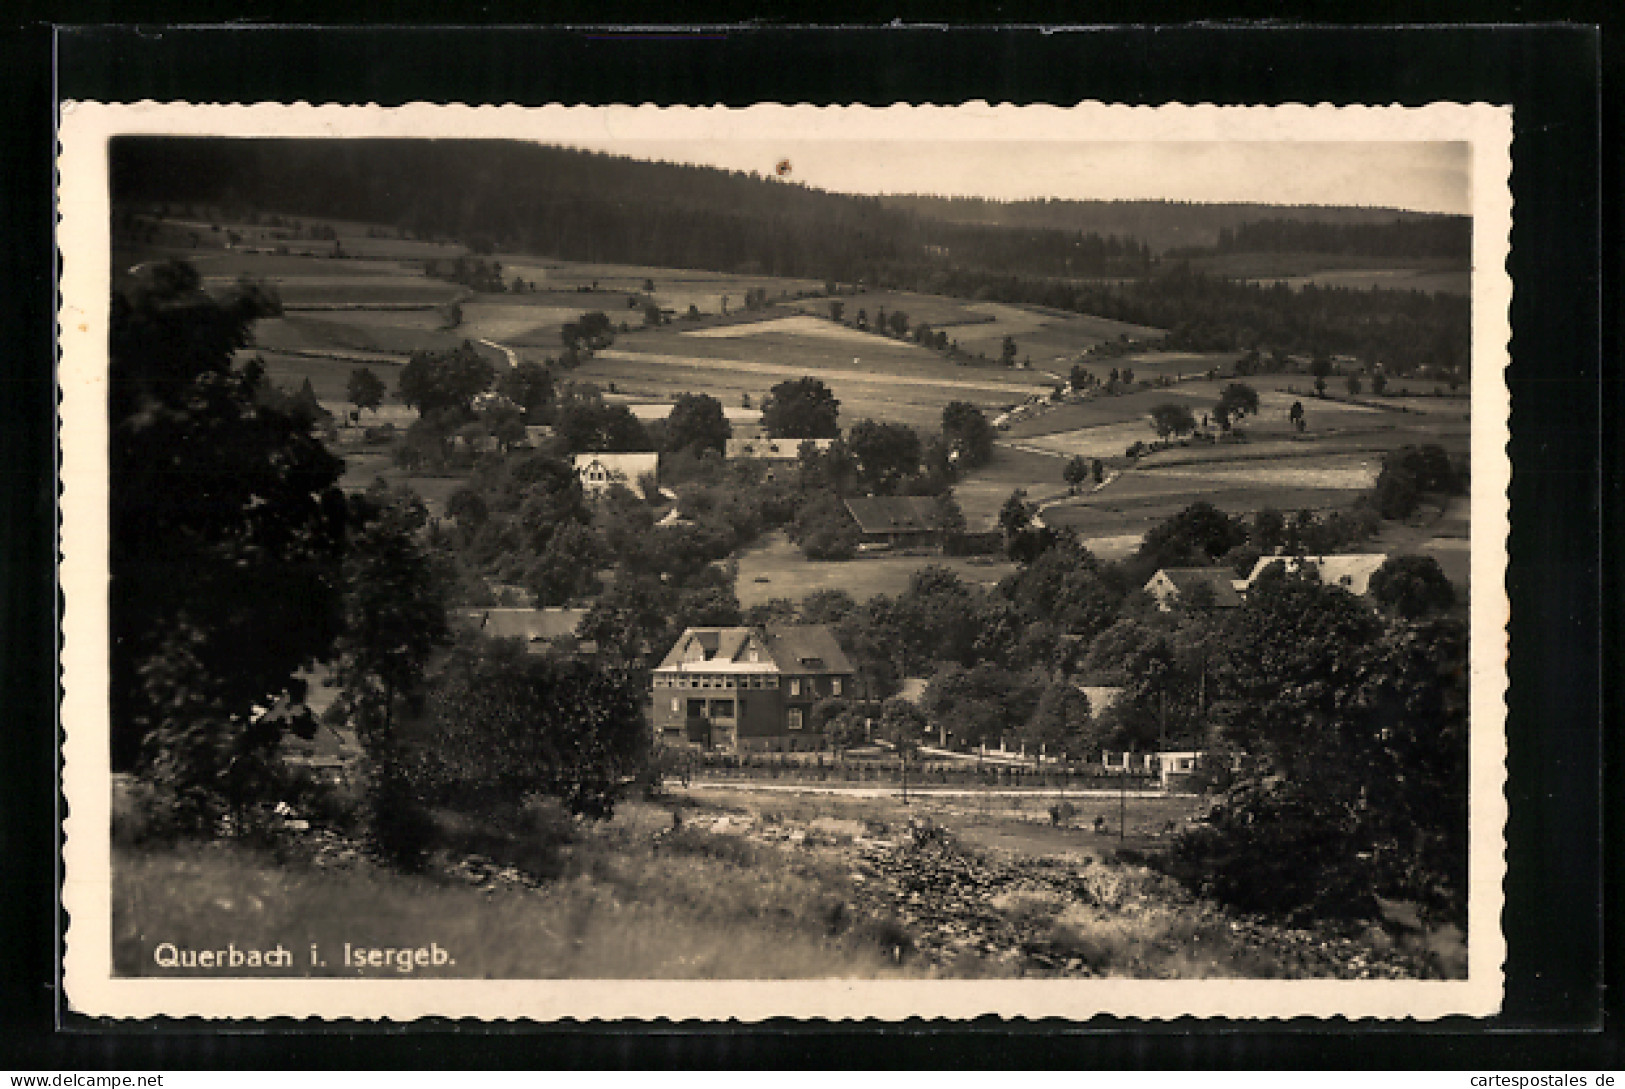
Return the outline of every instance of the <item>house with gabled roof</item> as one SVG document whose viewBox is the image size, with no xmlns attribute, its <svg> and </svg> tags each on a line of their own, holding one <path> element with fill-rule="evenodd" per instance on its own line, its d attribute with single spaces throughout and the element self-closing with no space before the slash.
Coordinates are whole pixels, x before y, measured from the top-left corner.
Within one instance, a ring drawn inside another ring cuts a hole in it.
<svg viewBox="0 0 1625 1089">
<path fill-rule="evenodd" d="M 652 720 L 658 741 L 724 751 L 805 751 L 825 748 L 825 739 L 812 729 L 812 709 L 821 699 L 853 696 L 854 668 L 827 625 L 782 625 L 746 627 L 692 627 L 686 630 L 651 674 Z"/>
<path fill-rule="evenodd" d="M 1301 571 L 1307 565 L 1313 568 L 1321 583 L 1328 586 L 1338 586 L 1357 596 L 1368 596 L 1371 577 L 1388 559 L 1388 554 L 1348 554 L 1342 555 L 1292 556 L 1264 556 L 1257 561 L 1245 584 L 1250 587 L 1274 564 L 1281 563 L 1290 571 Z"/>
<path fill-rule="evenodd" d="M 1228 568 L 1192 567 L 1192 568 L 1160 568 L 1145 585 L 1144 591 L 1155 599 L 1160 610 L 1167 613 L 1177 607 L 1194 608 L 1234 608 L 1243 603 L 1232 571 Z"/>
<path fill-rule="evenodd" d="M 644 480 L 650 480 L 658 487 L 659 454 L 654 452 L 626 453 L 591 452 L 575 454 L 572 462 L 584 492 L 591 497 L 601 496 L 617 485 L 623 486 L 647 501 L 651 496 L 644 493 Z"/>
<path fill-rule="evenodd" d="M 881 545 L 894 547 L 925 546 L 941 543 L 942 532 L 936 499 L 925 496 L 853 496 L 844 500 L 848 511 L 857 523 L 863 543 L 872 547 Z"/>
</svg>

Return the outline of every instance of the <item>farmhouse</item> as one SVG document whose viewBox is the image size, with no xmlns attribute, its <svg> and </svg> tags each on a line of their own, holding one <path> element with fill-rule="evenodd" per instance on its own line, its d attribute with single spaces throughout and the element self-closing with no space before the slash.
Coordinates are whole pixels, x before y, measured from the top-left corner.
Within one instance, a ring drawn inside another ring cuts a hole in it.
<svg viewBox="0 0 1625 1089">
<path fill-rule="evenodd" d="M 616 485 L 624 486 L 645 500 L 651 497 L 644 492 L 644 478 L 658 481 L 659 454 L 653 452 L 643 453 L 583 453 L 574 455 L 574 467 L 583 489 L 591 497 L 601 496 Z"/>
<path fill-rule="evenodd" d="M 477 630 L 496 638 L 517 638 L 524 642 L 528 653 L 543 654 L 550 650 L 555 639 L 568 636 L 574 637 L 588 610 L 567 608 L 472 607 L 450 610 L 452 626 L 467 630 Z M 582 653 L 596 653 L 596 646 L 589 642 L 579 645 Z"/>
<path fill-rule="evenodd" d="M 1283 556 L 1266 556 L 1258 560 L 1246 582 L 1249 587 L 1273 564 L 1282 563 L 1291 571 L 1301 570 L 1304 565 L 1312 565 L 1322 583 L 1331 586 L 1339 586 L 1358 596 L 1367 596 L 1371 577 L 1388 559 L 1387 554 L 1349 554 L 1339 555 L 1291 557 Z"/>
<path fill-rule="evenodd" d="M 824 737 L 811 731 L 811 711 L 819 700 L 852 694 L 854 669 L 829 628 L 822 625 L 771 625 L 754 627 L 688 628 L 652 674 L 653 723 L 657 740 L 725 751 L 804 751 L 824 748 Z"/>
<path fill-rule="evenodd" d="M 873 496 L 847 498 L 845 506 L 858 525 L 864 545 L 898 547 L 934 545 L 940 542 L 941 531 L 936 512 L 936 501 L 930 497 L 912 496 Z"/>
<path fill-rule="evenodd" d="M 1167 613 L 1177 607 L 1220 608 L 1231 608 L 1239 606 L 1242 600 L 1230 570 L 1226 568 L 1165 568 L 1157 571 L 1145 585 L 1144 590 L 1156 600 L 1159 610 Z"/>
</svg>

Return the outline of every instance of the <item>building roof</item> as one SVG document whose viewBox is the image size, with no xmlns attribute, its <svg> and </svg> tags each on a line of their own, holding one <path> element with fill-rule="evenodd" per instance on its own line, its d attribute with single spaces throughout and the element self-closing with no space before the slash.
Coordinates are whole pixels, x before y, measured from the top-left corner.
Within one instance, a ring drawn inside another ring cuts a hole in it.
<svg viewBox="0 0 1625 1089">
<path fill-rule="evenodd" d="M 854 671 L 850 662 L 829 628 L 823 625 L 770 625 L 766 627 L 690 627 L 678 639 L 657 668 L 664 670 L 707 669 L 729 666 L 790 673 L 850 674 Z M 747 651 L 753 644 L 759 648 L 763 660 L 753 663 L 745 661 Z M 691 647 L 698 647 L 701 653 L 698 657 L 688 657 Z"/>
<path fill-rule="evenodd" d="M 836 439 L 804 439 L 748 437 L 737 437 L 726 440 L 725 456 L 730 459 L 747 458 L 765 460 L 795 460 L 799 458 L 802 445 L 809 442 L 820 451 L 827 450 Z"/>
<path fill-rule="evenodd" d="M 1213 604 L 1220 607 L 1235 607 L 1240 605 L 1242 600 L 1235 588 L 1233 575 L 1229 568 L 1163 568 L 1158 571 L 1146 585 L 1146 591 L 1154 593 L 1153 587 L 1160 578 L 1166 578 L 1182 598 L 1193 591 L 1200 593 L 1203 587 L 1212 594 Z"/>
<path fill-rule="evenodd" d="M 453 622 L 459 626 L 479 630 L 492 637 L 521 639 L 528 643 L 546 643 L 562 636 L 573 636 L 587 613 L 586 609 L 563 608 L 474 607 L 451 610 Z"/>
<path fill-rule="evenodd" d="M 659 453 L 653 452 L 616 453 L 589 452 L 575 454 L 573 460 L 574 467 L 578 473 L 597 462 L 612 473 L 623 474 L 629 482 L 635 482 L 639 474 L 656 472 L 658 468 Z"/>
<path fill-rule="evenodd" d="M 864 534 L 912 532 L 934 532 L 940 529 L 936 514 L 936 500 L 930 497 L 914 496 L 870 496 L 845 499 L 846 506 Z"/>
<path fill-rule="evenodd" d="M 1297 570 L 1304 562 L 1313 565 L 1322 584 L 1340 586 L 1352 593 L 1361 596 L 1368 594 L 1370 578 L 1388 558 L 1388 554 L 1349 554 L 1317 556 L 1267 556 L 1259 559 L 1246 581 L 1250 587 L 1273 563 L 1285 563 L 1289 570 Z"/>
</svg>

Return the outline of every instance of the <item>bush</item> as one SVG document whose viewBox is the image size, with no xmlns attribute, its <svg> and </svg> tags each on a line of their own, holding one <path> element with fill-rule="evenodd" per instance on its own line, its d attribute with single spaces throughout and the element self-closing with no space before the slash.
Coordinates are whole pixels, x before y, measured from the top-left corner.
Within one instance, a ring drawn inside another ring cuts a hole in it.
<svg viewBox="0 0 1625 1089">
<path fill-rule="evenodd" d="M 370 795 L 371 840 L 382 856 L 398 868 L 410 872 L 421 870 L 435 841 L 436 826 L 415 785 L 403 769 L 390 765 L 376 771 Z"/>
</svg>

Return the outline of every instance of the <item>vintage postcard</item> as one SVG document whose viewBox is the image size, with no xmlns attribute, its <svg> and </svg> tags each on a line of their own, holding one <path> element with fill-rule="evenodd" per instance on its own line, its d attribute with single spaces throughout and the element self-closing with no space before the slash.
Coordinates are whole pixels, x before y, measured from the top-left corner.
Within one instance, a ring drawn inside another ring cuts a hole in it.
<svg viewBox="0 0 1625 1089">
<path fill-rule="evenodd" d="M 59 116 L 65 992 L 70 1010 L 97 1016 L 722 1020 L 1011 1017 L 1436 1018 L 1495 1013 L 1502 999 L 1504 842 L 1510 111 L 1500 107 L 1078 107 L 400 108 L 64 102 Z"/>
</svg>

